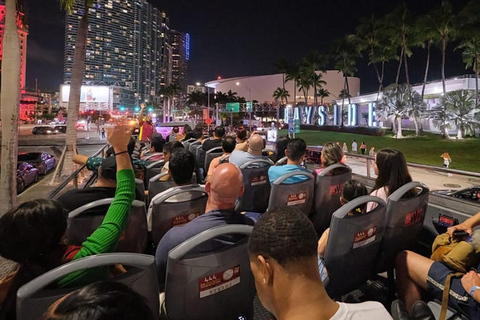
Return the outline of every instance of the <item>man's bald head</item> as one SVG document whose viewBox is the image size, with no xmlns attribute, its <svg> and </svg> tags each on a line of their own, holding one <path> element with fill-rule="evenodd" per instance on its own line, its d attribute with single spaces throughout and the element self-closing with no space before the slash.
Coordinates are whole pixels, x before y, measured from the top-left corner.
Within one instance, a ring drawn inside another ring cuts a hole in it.
<svg viewBox="0 0 480 320">
<path fill-rule="evenodd" d="M 244 190 L 242 173 L 239 168 L 234 165 L 229 163 L 218 165 L 214 170 L 210 180 L 207 183 L 205 187 L 208 194 L 209 195 L 208 206 L 215 206 L 215 209 L 228 209 L 233 208 L 237 198 L 243 194 Z"/>
<path fill-rule="evenodd" d="M 263 150 L 264 146 L 263 138 L 258 134 L 254 134 L 249 138 L 249 142 L 248 146 L 249 148 L 248 152 L 254 155 L 261 155 Z"/>
</svg>

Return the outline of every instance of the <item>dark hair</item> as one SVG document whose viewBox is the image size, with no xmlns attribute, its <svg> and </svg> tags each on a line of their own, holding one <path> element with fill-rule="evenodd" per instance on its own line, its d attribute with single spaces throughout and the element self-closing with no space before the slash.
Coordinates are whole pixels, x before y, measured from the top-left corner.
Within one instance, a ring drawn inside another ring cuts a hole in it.
<svg viewBox="0 0 480 320">
<path fill-rule="evenodd" d="M 173 134 L 174 133 L 178 133 L 179 131 L 179 127 L 178 126 L 174 126 L 172 129 Z"/>
<path fill-rule="evenodd" d="M 157 137 L 153 137 L 151 141 L 151 147 L 157 152 L 161 152 L 163 151 L 163 147 L 165 143 L 165 141 L 162 136 L 155 136 Z"/>
<path fill-rule="evenodd" d="M 184 150 L 184 145 L 180 142 L 178 141 L 174 141 L 176 142 L 169 142 L 165 144 L 164 144 L 163 148 L 163 152 L 166 153 L 171 153 L 176 149 L 183 148 Z"/>
<path fill-rule="evenodd" d="M 287 136 L 280 136 L 282 137 L 278 137 L 276 143 L 276 155 L 275 162 L 277 162 L 284 157 L 285 157 L 285 151 L 287 148 L 288 143 L 291 139 Z"/>
<path fill-rule="evenodd" d="M 187 124 L 185 124 L 184 127 L 184 134 L 188 133 L 188 132 L 192 131 L 192 128 Z"/>
<path fill-rule="evenodd" d="M 169 168 L 172 178 L 177 185 L 181 185 L 186 184 L 192 181 L 192 176 L 195 169 L 195 158 L 193 154 L 187 150 L 183 148 L 178 148 L 173 151 L 169 163 Z"/>
<path fill-rule="evenodd" d="M 234 151 L 236 144 L 236 139 L 230 136 L 228 136 L 224 138 L 222 142 L 222 148 L 225 153 L 231 153 Z"/>
<path fill-rule="evenodd" d="M 328 167 L 335 164 L 340 163 L 343 157 L 343 152 L 340 146 L 332 142 L 329 142 L 324 145 L 322 150 L 323 156 L 325 163 L 324 162 L 324 167 Z"/>
<path fill-rule="evenodd" d="M 359 197 L 368 195 L 368 191 L 365 185 L 361 182 L 352 179 L 352 180 L 347 181 L 343 189 L 342 196 L 347 202 Z M 366 209 L 366 203 L 357 207 L 352 210 L 356 213 L 358 212 L 360 213 L 364 213 Z"/>
<path fill-rule="evenodd" d="M 306 151 L 306 143 L 303 139 L 299 138 L 297 138 L 289 141 L 287 145 L 288 154 L 288 158 L 293 161 L 297 161 L 300 160 L 303 155 L 305 155 Z"/>
<path fill-rule="evenodd" d="M 214 131 L 214 135 L 219 138 L 224 137 L 225 133 L 225 130 L 223 126 L 217 126 Z"/>
<path fill-rule="evenodd" d="M 404 155 L 400 150 L 386 148 L 378 151 L 376 155 L 376 164 L 378 168 L 378 176 L 375 181 L 375 185 L 373 191 L 380 189 L 387 186 L 387 196 L 388 196 L 404 185 L 412 181 L 412 179 L 409 173 Z M 413 191 L 409 194 L 407 196 L 413 195 Z"/>
<path fill-rule="evenodd" d="M 255 225 L 249 239 L 249 253 L 255 255 L 259 254 L 267 258 L 273 258 L 282 266 L 309 258 L 316 257 L 317 253 L 317 235 L 313 225 L 306 215 L 296 207 L 283 207 L 276 210 L 268 212 L 262 215 Z"/>
<path fill-rule="evenodd" d="M 46 272 L 57 267 L 63 263 L 62 259 L 66 249 L 65 245 L 60 244 L 62 237 L 66 231 L 68 214 L 61 204 L 52 200 L 40 199 L 23 203 L 19 207 L 8 212 L 0 219 L 0 256 L 19 263 L 20 267 L 10 287 L 6 297 L 0 310 L 0 319 L 14 317 L 17 291 L 23 285 Z"/>
<path fill-rule="evenodd" d="M 42 320 L 105 320 L 109 319 L 130 320 L 144 319 L 149 320 L 153 320 L 154 318 L 151 311 L 146 303 L 145 298 L 122 283 L 110 281 L 104 281 L 91 284 L 75 291 L 68 295 L 62 300 L 51 306 L 47 312 L 43 315 Z"/>
<path fill-rule="evenodd" d="M 236 131 L 236 136 L 239 140 L 244 141 L 247 139 L 247 131 L 245 127 L 241 126 Z"/>
<path fill-rule="evenodd" d="M 132 137 L 131 136 L 128 144 L 127 147 L 128 152 L 130 155 L 131 156 L 134 152 L 136 144 L 136 140 Z"/>
</svg>

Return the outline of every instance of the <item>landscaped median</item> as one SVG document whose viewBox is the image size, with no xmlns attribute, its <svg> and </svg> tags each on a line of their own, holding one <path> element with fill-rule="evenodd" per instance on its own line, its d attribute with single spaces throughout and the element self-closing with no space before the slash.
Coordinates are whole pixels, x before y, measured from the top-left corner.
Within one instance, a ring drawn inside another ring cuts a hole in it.
<svg viewBox="0 0 480 320">
<path fill-rule="evenodd" d="M 365 142 L 367 146 L 367 154 L 371 147 L 375 147 L 376 152 L 382 148 L 390 147 L 401 150 L 407 158 L 407 162 L 432 165 L 441 167 L 443 164 L 443 160 L 440 156 L 443 152 L 448 152 L 452 158 L 452 162 L 449 168 L 475 172 L 480 172 L 480 138 L 472 138 L 457 140 L 455 138 L 449 139 L 442 139 L 440 135 L 428 133 L 424 133 L 422 137 L 415 137 L 414 132 L 404 131 L 405 138 L 401 139 L 394 139 L 390 133 L 383 136 L 371 136 L 358 134 L 322 131 L 303 131 L 295 136 L 305 139 L 308 145 L 322 145 L 327 142 L 339 142 L 342 147 L 344 142 L 347 143 L 349 152 L 351 152 L 351 144 L 355 138 L 359 148 L 362 142 Z M 288 130 L 281 130 L 279 135 L 286 135 Z"/>
</svg>

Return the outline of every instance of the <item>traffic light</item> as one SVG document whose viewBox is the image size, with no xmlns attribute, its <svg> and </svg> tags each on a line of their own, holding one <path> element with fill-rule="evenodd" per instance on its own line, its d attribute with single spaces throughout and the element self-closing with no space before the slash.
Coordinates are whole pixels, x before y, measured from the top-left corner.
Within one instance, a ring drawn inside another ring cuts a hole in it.
<svg viewBox="0 0 480 320">
<path fill-rule="evenodd" d="M 135 113 L 136 112 L 139 112 L 140 110 L 140 106 L 139 108 L 138 106 L 134 108 Z"/>
<path fill-rule="evenodd" d="M 120 106 L 120 111 L 123 111 L 121 112 L 125 111 L 125 107 L 124 106 Z"/>
<path fill-rule="evenodd" d="M 153 107 L 148 107 L 148 112 L 153 112 Z"/>
</svg>

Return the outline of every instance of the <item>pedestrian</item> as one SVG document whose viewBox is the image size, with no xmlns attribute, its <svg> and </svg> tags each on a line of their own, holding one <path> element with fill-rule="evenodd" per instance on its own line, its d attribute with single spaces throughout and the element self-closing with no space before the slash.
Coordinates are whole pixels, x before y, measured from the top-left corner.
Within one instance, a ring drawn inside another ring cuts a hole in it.
<svg viewBox="0 0 480 320">
<path fill-rule="evenodd" d="M 358 149 L 357 150 L 358 146 L 358 145 L 355 139 L 354 138 L 352 145 L 352 153 L 357 153 Z"/>
<path fill-rule="evenodd" d="M 106 128 L 102 127 L 101 132 L 101 138 L 104 139 L 105 139 L 105 129 Z"/>
<path fill-rule="evenodd" d="M 96 123 L 97 133 L 99 137 L 101 135 L 100 124 L 100 120 L 97 120 Z"/>
<path fill-rule="evenodd" d="M 370 151 L 369 152 L 369 156 L 375 156 L 375 147 L 371 147 Z"/>
<path fill-rule="evenodd" d="M 449 164 L 453 161 L 452 160 L 448 152 L 444 152 L 440 157 L 442 157 L 444 161 L 443 167 L 444 166 L 445 168 L 449 168 Z"/>
<path fill-rule="evenodd" d="M 342 150 L 344 154 L 348 153 L 348 147 L 346 143 L 344 141 Z"/>
<path fill-rule="evenodd" d="M 360 145 L 360 150 L 362 155 L 365 155 L 366 153 L 367 146 L 366 146 L 365 142 L 362 142 L 361 147 Z"/>
<path fill-rule="evenodd" d="M 370 169 L 368 168 L 374 168 L 375 159 L 368 159 L 367 162 L 367 170 L 369 170 L 369 171 L 368 177 L 370 177 Z M 371 148 L 369 152 L 369 156 L 374 157 L 375 157 L 375 147 L 371 147 Z"/>
</svg>

